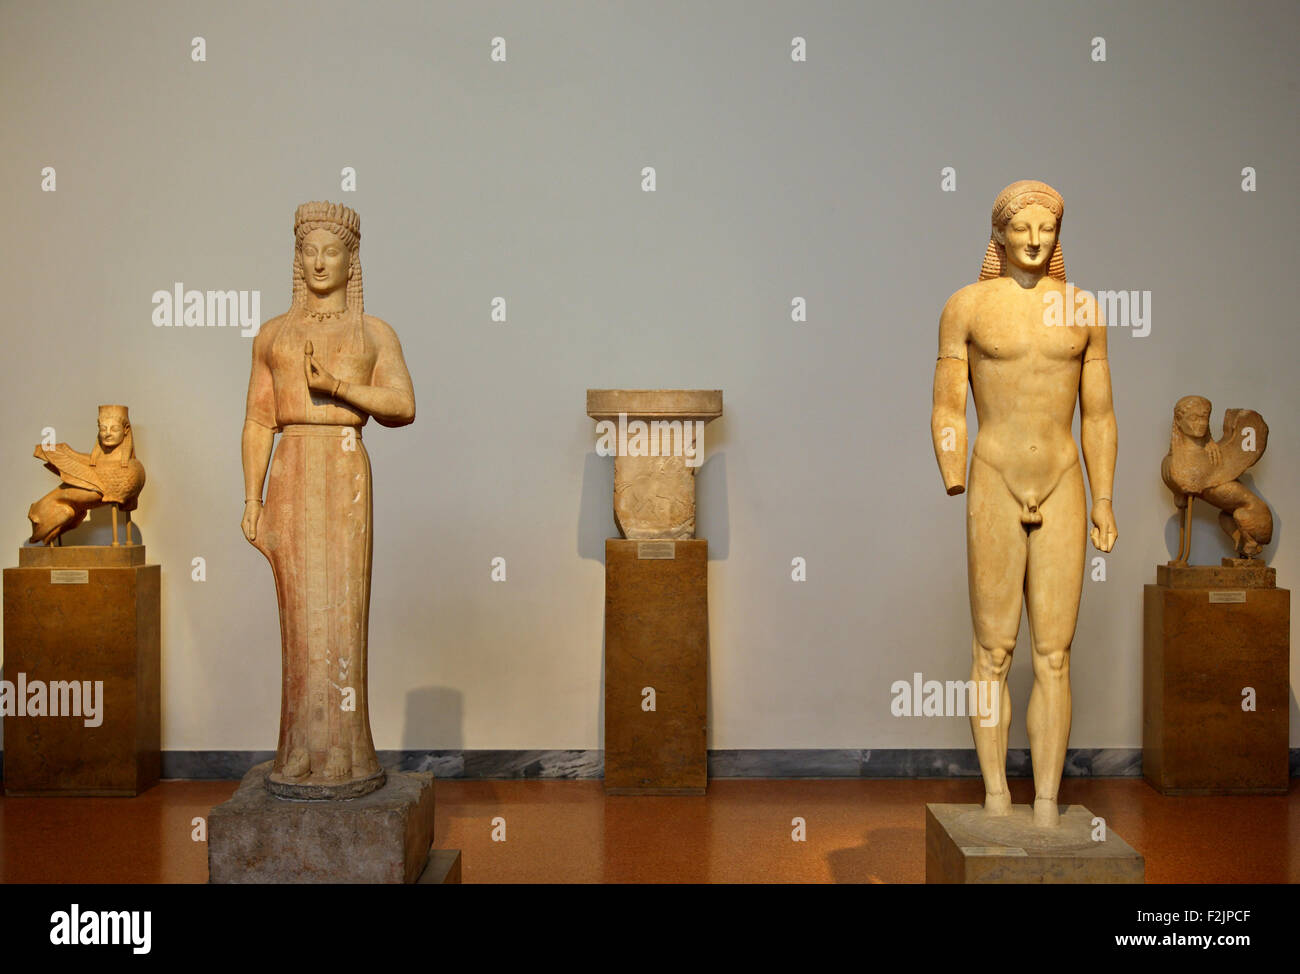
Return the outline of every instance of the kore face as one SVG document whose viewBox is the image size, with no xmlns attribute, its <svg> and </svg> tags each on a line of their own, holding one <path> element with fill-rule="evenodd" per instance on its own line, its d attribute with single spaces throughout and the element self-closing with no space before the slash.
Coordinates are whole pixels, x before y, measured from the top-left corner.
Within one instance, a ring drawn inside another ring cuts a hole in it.
<svg viewBox="0 0 1300 974">
<path fill-rule="evenodd" d="M 299 250 L 299 258 L 304 279 L 309 289 L 319 295 L 329 294 L 346 285 L 348 278 L 350 262 L 350 252 L 342 240 L 328 230 L 318 228 L 307 233 Z"/>
</svg>

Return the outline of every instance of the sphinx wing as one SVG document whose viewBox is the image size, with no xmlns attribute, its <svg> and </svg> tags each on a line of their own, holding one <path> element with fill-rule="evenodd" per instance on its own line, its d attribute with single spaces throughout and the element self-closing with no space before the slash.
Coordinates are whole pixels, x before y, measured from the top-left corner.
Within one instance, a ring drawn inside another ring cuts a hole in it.
<svg viewBox="0 0 1300 974">
<path fill-rule="evenodd" d="M 1268 428 L 1262 416 L 1254 410 L 1230 409 L 1225 411 L 1223 421 L 1223 437 L 1218 441 L 1222 460 L 1215 468 L 1206 486 L 1216 486 L 1236 480 L 1262 456 L 1267 444 Z"/>
<path fill-rule="evenodd" d="M 68 485 L 96 491 L 100 491 L 99 478 L 95 467 L 91 465 L 89 456 L 73 450 L 65 444 L 61 443 L 49 449 L 37 447 L 34 455 L 45 462 L 46 466 L 60 477 L 62 481 Z"/>
</svg>

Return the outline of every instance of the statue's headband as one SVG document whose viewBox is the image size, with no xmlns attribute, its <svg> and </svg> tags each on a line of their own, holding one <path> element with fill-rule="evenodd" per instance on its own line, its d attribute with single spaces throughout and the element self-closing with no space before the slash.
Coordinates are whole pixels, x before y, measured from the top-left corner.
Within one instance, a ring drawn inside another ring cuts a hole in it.
<svg viewBox="0 0 1300 974">
<path fill-rule="evenodd" d="M 318 201 L 301 204 L 295 212 L 294 228 L 295 236 L 299 241 L 313 229 L 326 229 L 336 234 L 352 252 L 356 252 L 360 239 L 360 224 L 359 215 L 352 209 L 342 204 Z"/>
<path fill-rule="evenodd" d="M 1064 202 L 1060 194 L 1047 184 L 1032 180 L 1022 180 L 1008 186 L 999 194 L 992 211 L 992 224 L 996 227 L 1004 226 L 1017 212 L 1025 207 L 1036 204 L 1045 207 L 1055 215 L 1059 221 L 1063 216 Z"/>
</svg>

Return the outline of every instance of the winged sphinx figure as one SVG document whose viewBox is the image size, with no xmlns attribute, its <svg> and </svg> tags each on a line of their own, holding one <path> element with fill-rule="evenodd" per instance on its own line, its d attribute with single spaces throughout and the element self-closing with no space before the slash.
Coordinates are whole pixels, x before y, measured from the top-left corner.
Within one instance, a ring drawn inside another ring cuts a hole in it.
<svg viewBox="0 0 1300 974">
<path fill-rule="evenodd" d="M 1186 396 L 1175 405 L 1170 451 L 1161 465 L 1162 479 L 1174 495 L 1177 506 L 1183 510 L 1179 552 L 1176 564 L 1186 564 L 1190 553 L 1191 515 L 1194 498 L 1199 498 L 1220 509 L 1220 524 L 1231 538 L 1239 558 L 1250 559 L 1256 558 L 1272 538 L 1273 520 L 1268 505 L 1237 479 L 1259 460 L 1267 445 L 1268 427 L 1261 415 L 1253 410 L 1229 409 L 1224 412 L 1222 437 L 1217 441 L 1211 438 L 1208 426 L 1213 404 L 1201 396 Z"/>
<path fill-rule="evenodd" d="M 60 478 L 60 485 L 30 506 L 28 517 L 33 527 L 31 541 L 50 545 L 81 523 L 91 509 L 106 505 L 113 507 L 113 546 L 119 545 L 117 514 L 120 509 L 126 514 L 126 542 L 131 545 L 130 512 L 136 509 L 145 478 L 144 467 L 136 457 L 127 406 L 107 405 L 99 407 L 98 438 L 90 454 L 79 453 L 63 442 L 49 448 L 37 445 L 33 455 Z"/>
</svg>

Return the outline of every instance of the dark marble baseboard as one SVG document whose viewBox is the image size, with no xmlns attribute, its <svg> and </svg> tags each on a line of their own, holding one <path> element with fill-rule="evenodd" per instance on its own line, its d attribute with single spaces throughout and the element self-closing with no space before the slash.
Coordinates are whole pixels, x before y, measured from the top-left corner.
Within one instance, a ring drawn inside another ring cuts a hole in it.
<svg viewBox="0 0 1300 974">
<path fill-rule="evenodd" d="M 975 750 L 963 749 L 894 749 L 720 750 L 710 752 L 709 773 L 711 777 L 802 778 L 925 778 L 980 777 Z M 1064 774 L 1071 777 L 1136 777 L 1141 775 L 1141 748 L 1111 748 L 1107 749 L 1072 749 L 1068 752 Z M 1008 753 L 1008 774 L 1013 777 L 1031 777 L 1032 771 L 1028 749 L 1011 749 Z"/>
<path fill-rule="evenodd" d="M 709 775 L 713 778 L 926 778 L 979 777 L 974 749 L 747 749 L 709 751 Z M 382 766 L 394 771 L 432 771 L 438 779 L 599 779 L 603 773 L 603 751 L 579 750 L 394 750 L 378 752 Z M 240 779 L 252 766 L 275 757 L 273 751 L 163 751 L 161 777 L 171 779 Z M 1064 774 L 1068 777 L 1137 777 L 1141 775 L 1141 748 L 1081 748 L 1068 751 Z M 1008 754 L 1008 774 L 1013 777 L 1032 776 L 1028 749 L 1011 749 Z M 1290 777 L 1300 777 L 1300 747 L 1290 750 Z M 0 751 L 0 778 L 3 774 L 3 751 Z"/>
</svg>

